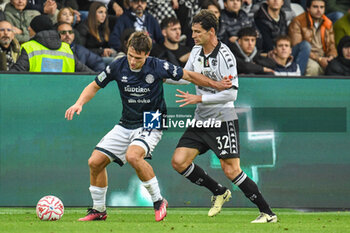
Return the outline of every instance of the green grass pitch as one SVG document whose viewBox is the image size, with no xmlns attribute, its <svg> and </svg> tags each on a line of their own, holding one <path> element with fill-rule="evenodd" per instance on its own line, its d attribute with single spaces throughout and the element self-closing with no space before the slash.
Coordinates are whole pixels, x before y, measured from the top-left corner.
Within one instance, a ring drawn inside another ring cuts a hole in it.
<svg viewBox="0 0 350 233">
<path fill-rule="evenodd" d="M 217 217 L 207 217 L 208 208 L 168 208 L 168 215 L 164 221 L 155 223 L 153 209 L 149 208 L 108 208 L 108 217 L 106 221 L 84 222 L 75 221 L 86 214 L 86 209 L 82 208 L 66 208 L 64 215 L 61 220 L 54 222 L 41 221 L 36 217 L 35 208 L 0 208 L 0 233 L 6 233 L 93 233 L 118 233 L 122 232 L 149 233 L 165 232 L 198 233 L 250 232 L 255 233 L 286 232 L 312 232 L 323 233 L 350 232 L 350 212 L 312 212 L 306 213 L 288 209 L 274 209 L 279 218 L 279 223 L 259 224 L 251 224 L 250 221 L 256 218 L 258 214 L 257 209 L 224 208 Z"/>
</svg>

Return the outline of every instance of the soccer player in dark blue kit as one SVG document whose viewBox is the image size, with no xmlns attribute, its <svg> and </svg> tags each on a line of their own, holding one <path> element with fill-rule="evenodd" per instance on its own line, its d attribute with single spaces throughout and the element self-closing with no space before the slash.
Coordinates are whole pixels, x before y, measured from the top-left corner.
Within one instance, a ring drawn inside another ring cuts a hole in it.
<svg viewBox="0 0 350 233">
<path fill-rule="evenodd" d="M 122 116 L 118 124 L 108 133 L 103 138 L 96 146 L 88 162 L 90 170 L 90 185 L 89 189 L 93 200 L 93 206 L 85 217 L 79 219 L 79 221 L 106 220 L 107 216 L 105 203 L 108 184 L 106 166 L 113 161 L 122 166 L 128 161 L 133 168 L 144 186 L 148 191 L 154 204 L 155 214 L 155 221 L 162 221 L 166 215 L 167 200 L 162 197 L 159 187 L 157 179 L 151 166 L 144 158 L 150 157 L 151 153 L 161 138 L 162 134 L 162 130 L 154 129 L 151 130 L 143 128 L 143 113 L 147 112 L 166 113 L 166 106 L 163 93 L 163 79 L 168 79 L 177 80 L 184 79 L 198 85 L 211 87 L 222 90 L 232 87 L 231 80 L 227 79 L 218 82 L 212 80 L 198 73 L 185 70 L 168 62 L 148 56 L 152 47 L 152 42 L 149 36 L 143 32 L 134 32 L 128 42 L 128 55 L 113 62 L 90 83 L 83 91 L 74 105 L 67 109 L 65 116 L 68 120 L 72 120 L 75 113 L 80 114 L 82 110 L 83 105 L 92 99 L 100 88 L 104 88 L 110 81 L 116 81 L 118 85 L 123 107 Z"/>
</svg>

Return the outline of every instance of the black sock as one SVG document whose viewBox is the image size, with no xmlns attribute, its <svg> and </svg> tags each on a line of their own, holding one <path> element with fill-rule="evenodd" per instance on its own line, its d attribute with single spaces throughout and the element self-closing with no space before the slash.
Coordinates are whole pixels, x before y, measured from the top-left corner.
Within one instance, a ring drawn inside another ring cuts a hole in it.
<svg viewBox="0 0 350 233">
<path fill-rule="evenodd" d="M 161 200 L 159 200 L 153 203 L 154 209 L 159 210 L 163 200 L 162 198 Z"/>
<path fill-rule="evenodd" d="M 184 176 L 192 182 L 200 186 L 203 186 L 207 188 L 212 192 L 214 196 L 223 194 L 226 190 L 227 188 L 218 183 L 214 180 L 201 168 L 197 165 L 193 163 L 192 162 L 190 166 L 188 166 L 183 172 L 179 173 Z"/>
<path fill-rule="evenodd" d="M 252 180 L 242 171 L 232 182 L 236 185 L 242 190 L 246 197 L 250 199 L 250 201 L 254 203 L 259 208 L 260 212 L 266 213 L 267 214 L 272 215 L 274 214 L 260 192 L 255 182 Z"/>
</svg>

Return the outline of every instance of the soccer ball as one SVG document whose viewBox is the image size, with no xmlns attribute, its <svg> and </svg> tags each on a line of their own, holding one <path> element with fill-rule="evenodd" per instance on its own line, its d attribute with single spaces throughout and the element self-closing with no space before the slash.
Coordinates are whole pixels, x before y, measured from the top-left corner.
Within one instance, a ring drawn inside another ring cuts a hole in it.
<svg viewBox="0 0 350 233">
<path fill-rule="evenodd" d="M 49 195 L 50 196 L 45 196 L 38 201 L 36 208 L 36 213 L 38 217 L 40 220 L 49 221 L 53 221 L 61 219 L 64 213 L 64 206 L 61 200 L 55 196 Z"/>
</svg>

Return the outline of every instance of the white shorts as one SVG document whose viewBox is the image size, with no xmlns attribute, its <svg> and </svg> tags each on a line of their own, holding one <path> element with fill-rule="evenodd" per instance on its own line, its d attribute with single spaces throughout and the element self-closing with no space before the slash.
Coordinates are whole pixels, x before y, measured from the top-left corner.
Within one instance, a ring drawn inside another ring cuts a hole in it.
<svg viewBox="0 0 350 233">
<path fill-rule="evenodd" d="M 141 127 L 136 129 L 127 129 L 117 124 L 111 131 L 106 134 L 96 146 L 95 149 L 105 154 L 110 160 L 115 162 L 122 166 L 126 163 L 126 151 L 130 145 L 137 145 L 141 147 L 145 150 L 145 159 L 151 159 L 151 154 L 155 147 L 161 139 L 162 135 L 162 131 L 155 129 L 145 129 Z"/>
</svg>

